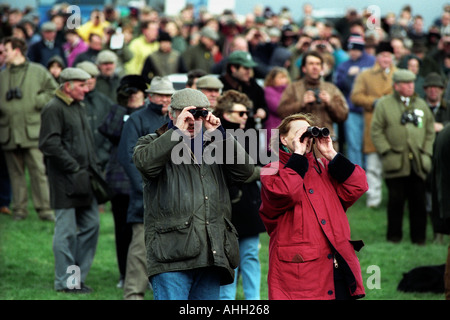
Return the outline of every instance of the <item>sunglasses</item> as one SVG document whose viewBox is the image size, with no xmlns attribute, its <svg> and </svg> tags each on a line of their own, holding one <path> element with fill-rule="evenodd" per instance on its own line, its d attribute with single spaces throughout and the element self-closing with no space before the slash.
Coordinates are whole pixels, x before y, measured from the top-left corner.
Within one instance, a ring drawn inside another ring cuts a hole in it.
<svg viewBox="0 0 450 320">
<path fill-rule="evenodd" d="M 232 110 L 229 112 L 235 113 L 239 113 L 239 116 L 242 117 L 245 115 L 247 115 L 248 117 L 249 113 L 248 111 L 240 111 Z"/>
</svg>

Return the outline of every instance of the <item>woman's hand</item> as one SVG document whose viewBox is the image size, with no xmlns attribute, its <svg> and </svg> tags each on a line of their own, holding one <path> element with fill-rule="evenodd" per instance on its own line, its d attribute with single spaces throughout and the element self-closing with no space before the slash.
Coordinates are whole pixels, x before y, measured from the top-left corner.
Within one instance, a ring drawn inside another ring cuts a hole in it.
<svg viewBox="0 0 450 320">
<path fill-rule="evenodd" d="M 333 142 L 330 136 L 325 137 L 315 138 L 316 140 L 316 145 L 318 150 L 326 159 L 330 161 L 335 157 L 337 153 L 334 148 L 333 143 Z"/>
</svg>

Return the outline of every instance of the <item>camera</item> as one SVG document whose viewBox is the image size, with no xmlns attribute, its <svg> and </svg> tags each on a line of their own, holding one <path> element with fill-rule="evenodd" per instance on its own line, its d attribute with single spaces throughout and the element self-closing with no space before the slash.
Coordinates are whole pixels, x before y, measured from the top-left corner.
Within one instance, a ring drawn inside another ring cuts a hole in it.
<svg viewBox="0 0 450 320">
<path fill-rule="evenodd" d="M 21 88 L 16 87 L 8 90 L 6 96 L 6 100 L 9 101 L 13 99 L 21 99 L 22 97 L 22 93 L 20 89 Z"/>
<path fill-rule="evenodd" d="M 198 119 L 200 117 L 206 117 L 208 115 L 208 111 L 204 109 L 190 109 L 189 112 L 193 115 L 195 119 Z"/>
<path fill-rule="evenodd" d="M 308 89 L 313 92 L 316 100 L 316 103 L 320 104 L 321 103 L 322 103 L 320 96 L 319 98 L 320 90 L 319 88 L 311 88 L 313 89 Z M 312 103 L 314 103 L 313 101 Z"/>
<path fill-rule="evenodd" d="M 409 122 L 415 124 L 413 125 L 418 126 L 419 122 L 418 116 L 412 111 L 409 110 L 408 112 L 408 110 L 404 112 L 403 113 L 401 117 L 401 124 L 404 125 Z"/>
<path fill-rule="evenodd" d="M 311 126 L 309 127 L 308 127 L 305 133 L 303 133 L 300 139 L 301 143 L 307 137 L 319 138 L 322 137 L 327 137 L 331 134 L 330 133 L 329 129 L 325 127 L 321 128 L 320 128 L 316 126 Z"/>
</svg>

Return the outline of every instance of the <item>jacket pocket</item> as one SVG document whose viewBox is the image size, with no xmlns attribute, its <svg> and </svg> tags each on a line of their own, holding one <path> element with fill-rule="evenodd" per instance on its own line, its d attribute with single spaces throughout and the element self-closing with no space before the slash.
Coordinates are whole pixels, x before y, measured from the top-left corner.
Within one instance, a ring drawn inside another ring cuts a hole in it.
<svg viewBox="0 0 450 320">
<path fill-rule="evenodd" d="M 31 113 L 27 115 L 26 116 L 26 129 L 27 135 L 29 139 L 38 139 L 39 137 L 40 127 L 41 121 L 40 114 L 38 113 Z"/>
<path fill-rule="evenodd" d="M 381 160 L 383 169 L 386 172 L 393 172 L 398 171 L 402 168 L 403 164 L 403 154 L 404 153 L 391 150 L 387 152 L 387 153 L 383 155 Z"/>
<path fill-rule="evenodd" d="M 10 129 L 9 120 L 7 116 L 3 116 L 5 117 L 0 118 L 0 144 L 6 144 L 9 142 L 10 138 Z"/>
<path fill-rule="evenodd" d="M 301 263 L 316 260 L 319 256 L 319 251 L 317 247 L 312 247 L 308 245 L 295 245 L 291 246 L 279 246 L 277 251 L 278 253 L 278 258 L 280 261 L 292 263 Z"/>
<path fill-rule="evenodd" d="M 75 173 L 71 173 L 67 175 L 68 180 L 68 184 L 66 190 L 67 196 L 72 197 L 84 197 L 90 195 L 90 174 L 86 169 L 81 169 Z"/>
<path fill-rule="evenodd" d="M 173 262 L 180 261 L 196 257 L 200 252 L 200 242 L 198 236 L 195 231 L 194 225 L 191 218 L 187 220 L 180 221 L 171 225 L 167 225 L 167 223 L 161 224 L 156 226 L 156 230 L 153 241 L 151 243 L 152 252 L 158 262 Z"/>
<path fill-rule="evenodd" d="M 425 153 L 421 151 L 420 153 L 420 157 L 422 168 L 425 173 L 429 173 L 431 171 L 432 163 L 432 157 L 426 153 Z"/>
<path fill-rule="evenodd" d="M 237 231 L 231 221 L 224 217 L 225 224 L 224 245 L 225 254 L 230 264 L 231 268 L 236 268 L 239 264 L 240 260 L 239 255 L 239 248 L 238 235 Z"/>
</svg>

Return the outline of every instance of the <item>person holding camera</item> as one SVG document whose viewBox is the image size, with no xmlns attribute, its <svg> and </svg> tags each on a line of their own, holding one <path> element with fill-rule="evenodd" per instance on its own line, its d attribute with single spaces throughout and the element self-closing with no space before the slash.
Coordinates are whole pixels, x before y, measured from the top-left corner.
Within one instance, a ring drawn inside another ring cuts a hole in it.
<svg viewBox="0 0 450 320">
<path fill-rule="evenodd" d="M 310 114 L 297 113 L 284 118 L 278 128 L 280 134 L 272 137 L 271 150 L 279 155 L 279 160 L 261 168 L 261 192 L 262 204 L 260 208 L 260 214 L 270 238 L 269 249 L 269 266 L 268 283 L 269 299 L 296 300 L 304 299 L 315 300 L 350 299 L 362 298 L 365 294 L 359 262 L 355 252 L 360 250 L 363 245 L 362 241 L 351 241 L 350 236 L 350 228 L 345 211 L 359 199 L 367 190 L 368 186 L 364 170 L 359 166 L 354 164 L 334 148 L 328 129 L 318 127 L 314 116 Z"/>
<path fill-rule="evenodd" d="M 31 192 L 34 206 L 41 220 L 53 220 L 54 216 L 50 206 L 48 179 L 45 170 L 43 156 L 38 148 L 39 132 L 41 124 L 41 111 L 44 106 L 52 97 L 58 85 L 48 70 L 40 64 L 28 61 L 26 57 L 27 47 L 25 40 L 13 37 L 4 38 L 5 60 L 7 67 L 0 72 L 0 144 L 4 152 L 6 162 L 11 183 L 13 201 L 12 205 L 13 219 L 20 220 L 26 218 L 28 214 L 28 202 L 29 198 L 26 177 L 26 168 L 30 174 Z"/>
<path fill-rule="evenodd" d="M 310 113 L 316 116 L 318 120 L 318 126 L 323 127 L 327 127 L 331 132 L 331 137 L 334 142 L 336 150 L 338 146 L 337 141 L 338 137 L 333 128 L 333 123 L 340 123 L 346 120 L 348 116 L 349 110 L 345 97 L 339 89 L 333 84 L 322 80 L 324 65 L 324 61 L 320 53 L 315 51 L 310 51 L 305 54 L 302 60 L 301 70 L 305 76 L 287 86 L 282 95 L 278 108 L 278 113 L 281 119 L 293 114 L 300 112 L 305 113 Z"/>
<path fill-rule="evenodd" d="M 239 264 L 239 248 L 236 229 L 231 222 L 231 203 L 228 185 L 244 183 L 253 173 L 254 165 L 250 163 L 249 156 L 237 140 L 222 128 L 220 119 L 214 116 L 208 109 L 210 105 L 206 96 L 198 90 L 186 88 L 175 92 L 172 96 L 169 111 L 170 122 L 151 134 L 141 137 L 136 144 L 133 159 L 142 176 L 144 189 L 144 225 L 145 231 L 148 275 L 152 285 L 155 300 L 219 299 L 221 285 L 232 283 L 235 275 L 234 270 Z M 206 150 L 212 148 L 218 152 L 226 150 L 226 159 L 215 161 L 208 160 Z"/>
<path fill-rule="evenodd" d="M 375 106 L 371 126 L 371 137 L 377 152 L 381 157 L 383 174 L 388 190 L 387 219 L 387 241 L 398 242 L 402 239 L 402 227 L 404 207 L 406 200 L 409 206 L 410 234 L 412 243 L 425 245 L 427 216 L 426 205 L 426 178 L 431 169 L 433 146 L 435 136 L 434 123 L 434 116 L 424 100 L 419 97 L 414 90 L 415 74 L 408 70 L 400 69 L 393 74 L 394 92 L 379 99 Z"/>
</svg>

